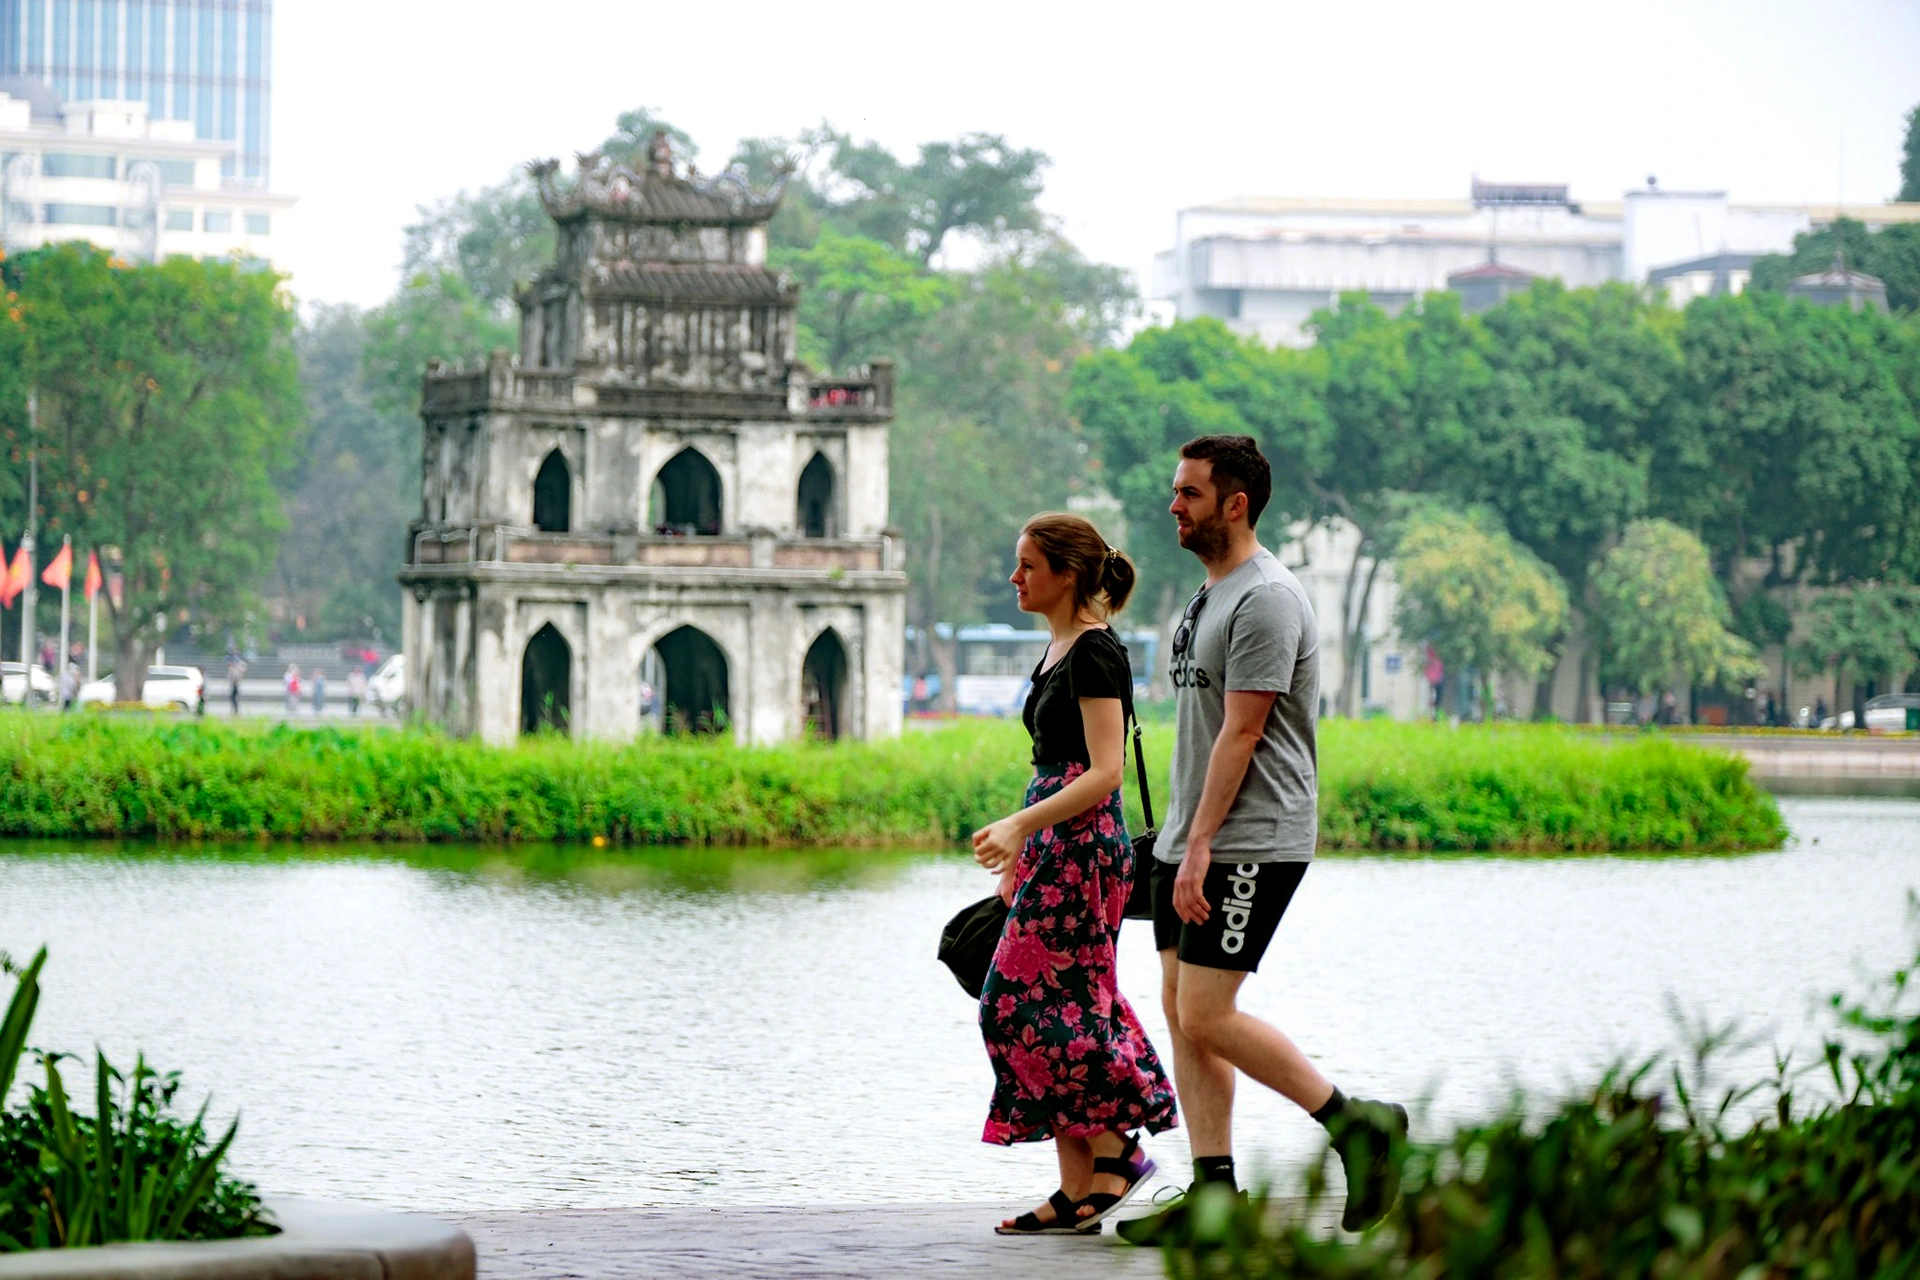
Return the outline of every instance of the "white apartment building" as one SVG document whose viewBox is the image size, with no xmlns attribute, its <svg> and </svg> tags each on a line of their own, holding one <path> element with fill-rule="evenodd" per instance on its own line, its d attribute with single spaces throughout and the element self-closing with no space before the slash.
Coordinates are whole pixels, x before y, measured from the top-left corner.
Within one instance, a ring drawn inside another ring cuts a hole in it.
<svg viewBox="0 0 1920 1280">
<path fill-rule="evenodd" d="M 1308 318 L 1346 292 L 1361 290 L 1392 311 L 1429 292 L 1456 287 L 1473 310 L 1499 296 L 1473 287 L 1492 262 L 1513 282 L 1544 275 L 1578 288 L 1613 281 L 1658 284 L 1678 304 L 1716 286 L 1738 292 L 1754 256 L 1791 251 L 1795 235 L 1848 216 L 1873 228 L 1920 218 L 1920 203 L 1854 207 L 1811 204 L 1737 204 L 1723 191 L 1668 191 L 1654 183 L 1609 202 L 1576 201 L 1565 185 L 1476 182 L 1466 200 L 1309 197 L 1240 197 L 1182 210 L 1176 216 L 1174 247 L 1155 256 L 1151 294 L 1174 303 L 1178 317 L 1213 316 L 1270 344 L 1309 345 Z"/>
<path fill-rule="evenodd" d="M 275 232 L 294 198 L 265 191 L 256 179 L 222 177 L 222 166 L 231 167 L 238 142 L 197 139 L 191 121 L 153 118 L 144 100 L 98 100 L 64 103 L 44 84 L 16 78 L 0 81 L 0 244 L 10 253 L 68 240 L 86 240 L 130 261 L 155 261 L 172 256 L 238 259 L 278 267 Z"/>
</svg>

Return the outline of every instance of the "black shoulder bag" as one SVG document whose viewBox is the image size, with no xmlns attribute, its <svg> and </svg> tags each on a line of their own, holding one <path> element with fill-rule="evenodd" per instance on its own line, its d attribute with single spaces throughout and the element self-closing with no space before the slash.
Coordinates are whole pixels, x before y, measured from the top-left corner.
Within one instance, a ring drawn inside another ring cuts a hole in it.
<svg viewBox="0 0 1920 1280">
<path fill-rule="evenodd" d="M 1126 716 L 1131 725 L 1131 732 L 1136 769 L 1136 784 L 1140 793 L 1145 829 L 1131 840 L 1134 857 L 1132 878 L 1124 917 L 1130 919 L 1151 919 L 1153 914 L 1151 879 L 1158 832 L 1153 813 L 1140 724 L 1134 712 L 1130 686 L 1125 701 Z"/>
</svg>

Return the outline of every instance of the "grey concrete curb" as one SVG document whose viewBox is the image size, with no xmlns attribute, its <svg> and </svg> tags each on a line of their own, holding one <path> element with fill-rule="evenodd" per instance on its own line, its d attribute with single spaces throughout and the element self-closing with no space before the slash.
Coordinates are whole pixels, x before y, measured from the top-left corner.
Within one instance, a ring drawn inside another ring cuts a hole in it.
<svg viewBox="0 0 1920 1280">
<path fill-rule="evenodd" d="M 430 1218 L 316 1200 L 275 1197 L 266 1205 L 283 1230 L 275 1236 L 213 1242 L 116 1244 L 92 1248 L 0 1254 L 0 1280 L 414 1280 L 474 1280 L 476 1254 L 471 1239 L 459 1228 Z"/>
</svg>

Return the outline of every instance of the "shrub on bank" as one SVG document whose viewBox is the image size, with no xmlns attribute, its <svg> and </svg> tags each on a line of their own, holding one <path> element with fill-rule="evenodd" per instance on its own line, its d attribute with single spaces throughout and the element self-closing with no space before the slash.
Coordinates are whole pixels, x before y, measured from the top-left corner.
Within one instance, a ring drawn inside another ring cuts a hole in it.
<svg viewBox="0 0 1920 1280">
<path fill-rule="evenodd" d="M 1913 1008 L 1908 969 L 1895 973 L 1888 1000 L 1873 1008 L 1840 1006 L 1849 1038 L 1829 1040 L 1825 1062 L 1838 1100 L 1804 1108 L 1788 1075 L 1744 1089 L 1709 1088 L 1703 1069 L 1688 1074 L 1675 1066 L 1663 1090 L 1652 1066 L 1611 1071 L 1594 1088 L 1533 1120 L 1519 1103 L 1499 1119 L 1401 1150 L 1403 1197 L 1383 1223 L 1359 1239 L 1333 1238 L 1275 1220 L 1262 1201 L 1219 1197 L 1193 1216 L 1190 1236 L 1168 1246 L 1169 1273 L 1184 1280 L 1215 1276 L 1249 1280 L 1530 1280 L 1535 1277 L 1606 1277 L 1610 1280 L 1766 1280 L 1786 1276 L 1903 1280 L 1920 1274 L 1920 1013 Z M 1772 1093 L 1770 1118 L 1743 1130 L 1732 1118 L 1741 1103 Z M 1322 1194 L 1315 1169 L 1308 1190 Z M 1712 1038 L 1699 1058 L 1711 1061 Z"/>
<path fill-rule="evenodd" d="M 0 715 L 0 836 L 575 842 L 936 846 L 963 840 L 972 830 L 1017 806 L 1029 771 L 1027 740 L 1016 722 L 959 722 L 881 742 L 746 748 L 710 739 L 648 738 L 624 747 L 542 738 L 499 749 L 422 730 L 237 727 L 220 723 Z M 1594 740 L 1549 725 L 1482 730 L 1334 721 L 1322 733 L 1321 836 L 1323 848 L 1476 851 L 1733 850 L 1778 847 L 1786 834 L 1771 800 L 1752 785 L 1739 758 L 1650 739 Z M 1164 816 L 1169 728 L 1147 734 L 1158 816 Z M 1139 824 L 1137 788 L 1125 788 L 1132 822 Z"/>
</svg>

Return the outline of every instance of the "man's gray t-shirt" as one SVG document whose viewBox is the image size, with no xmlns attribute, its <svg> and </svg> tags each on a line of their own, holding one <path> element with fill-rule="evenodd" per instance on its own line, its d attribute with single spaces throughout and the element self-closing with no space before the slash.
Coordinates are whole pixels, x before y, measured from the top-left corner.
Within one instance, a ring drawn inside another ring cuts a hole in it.
<svg viewBox="0 0 1920 1280">
<path fill-rule="evenodd" d="M 1176 699 L 1176 739 L 1171 766 L 1170 807 L 1154 853 L 1162 861 L 1177 863 L 1184 857 L 1188 827 L 1203 790 L 1211 752 L 1224 724 L 1226 691 L 1277 693 L 1242 784 L 1211 846 L 1215 859 L 1239 862 L 1305 862 L 1313 858 L 1317 835 L 1317 777 L 1315 723 L 1318 701 L 1317 623 L 1309 600 L 1297 577 L 1264 548 L 1207 590 L 1187 651 L 1169 662 Z"/>
</svg>

